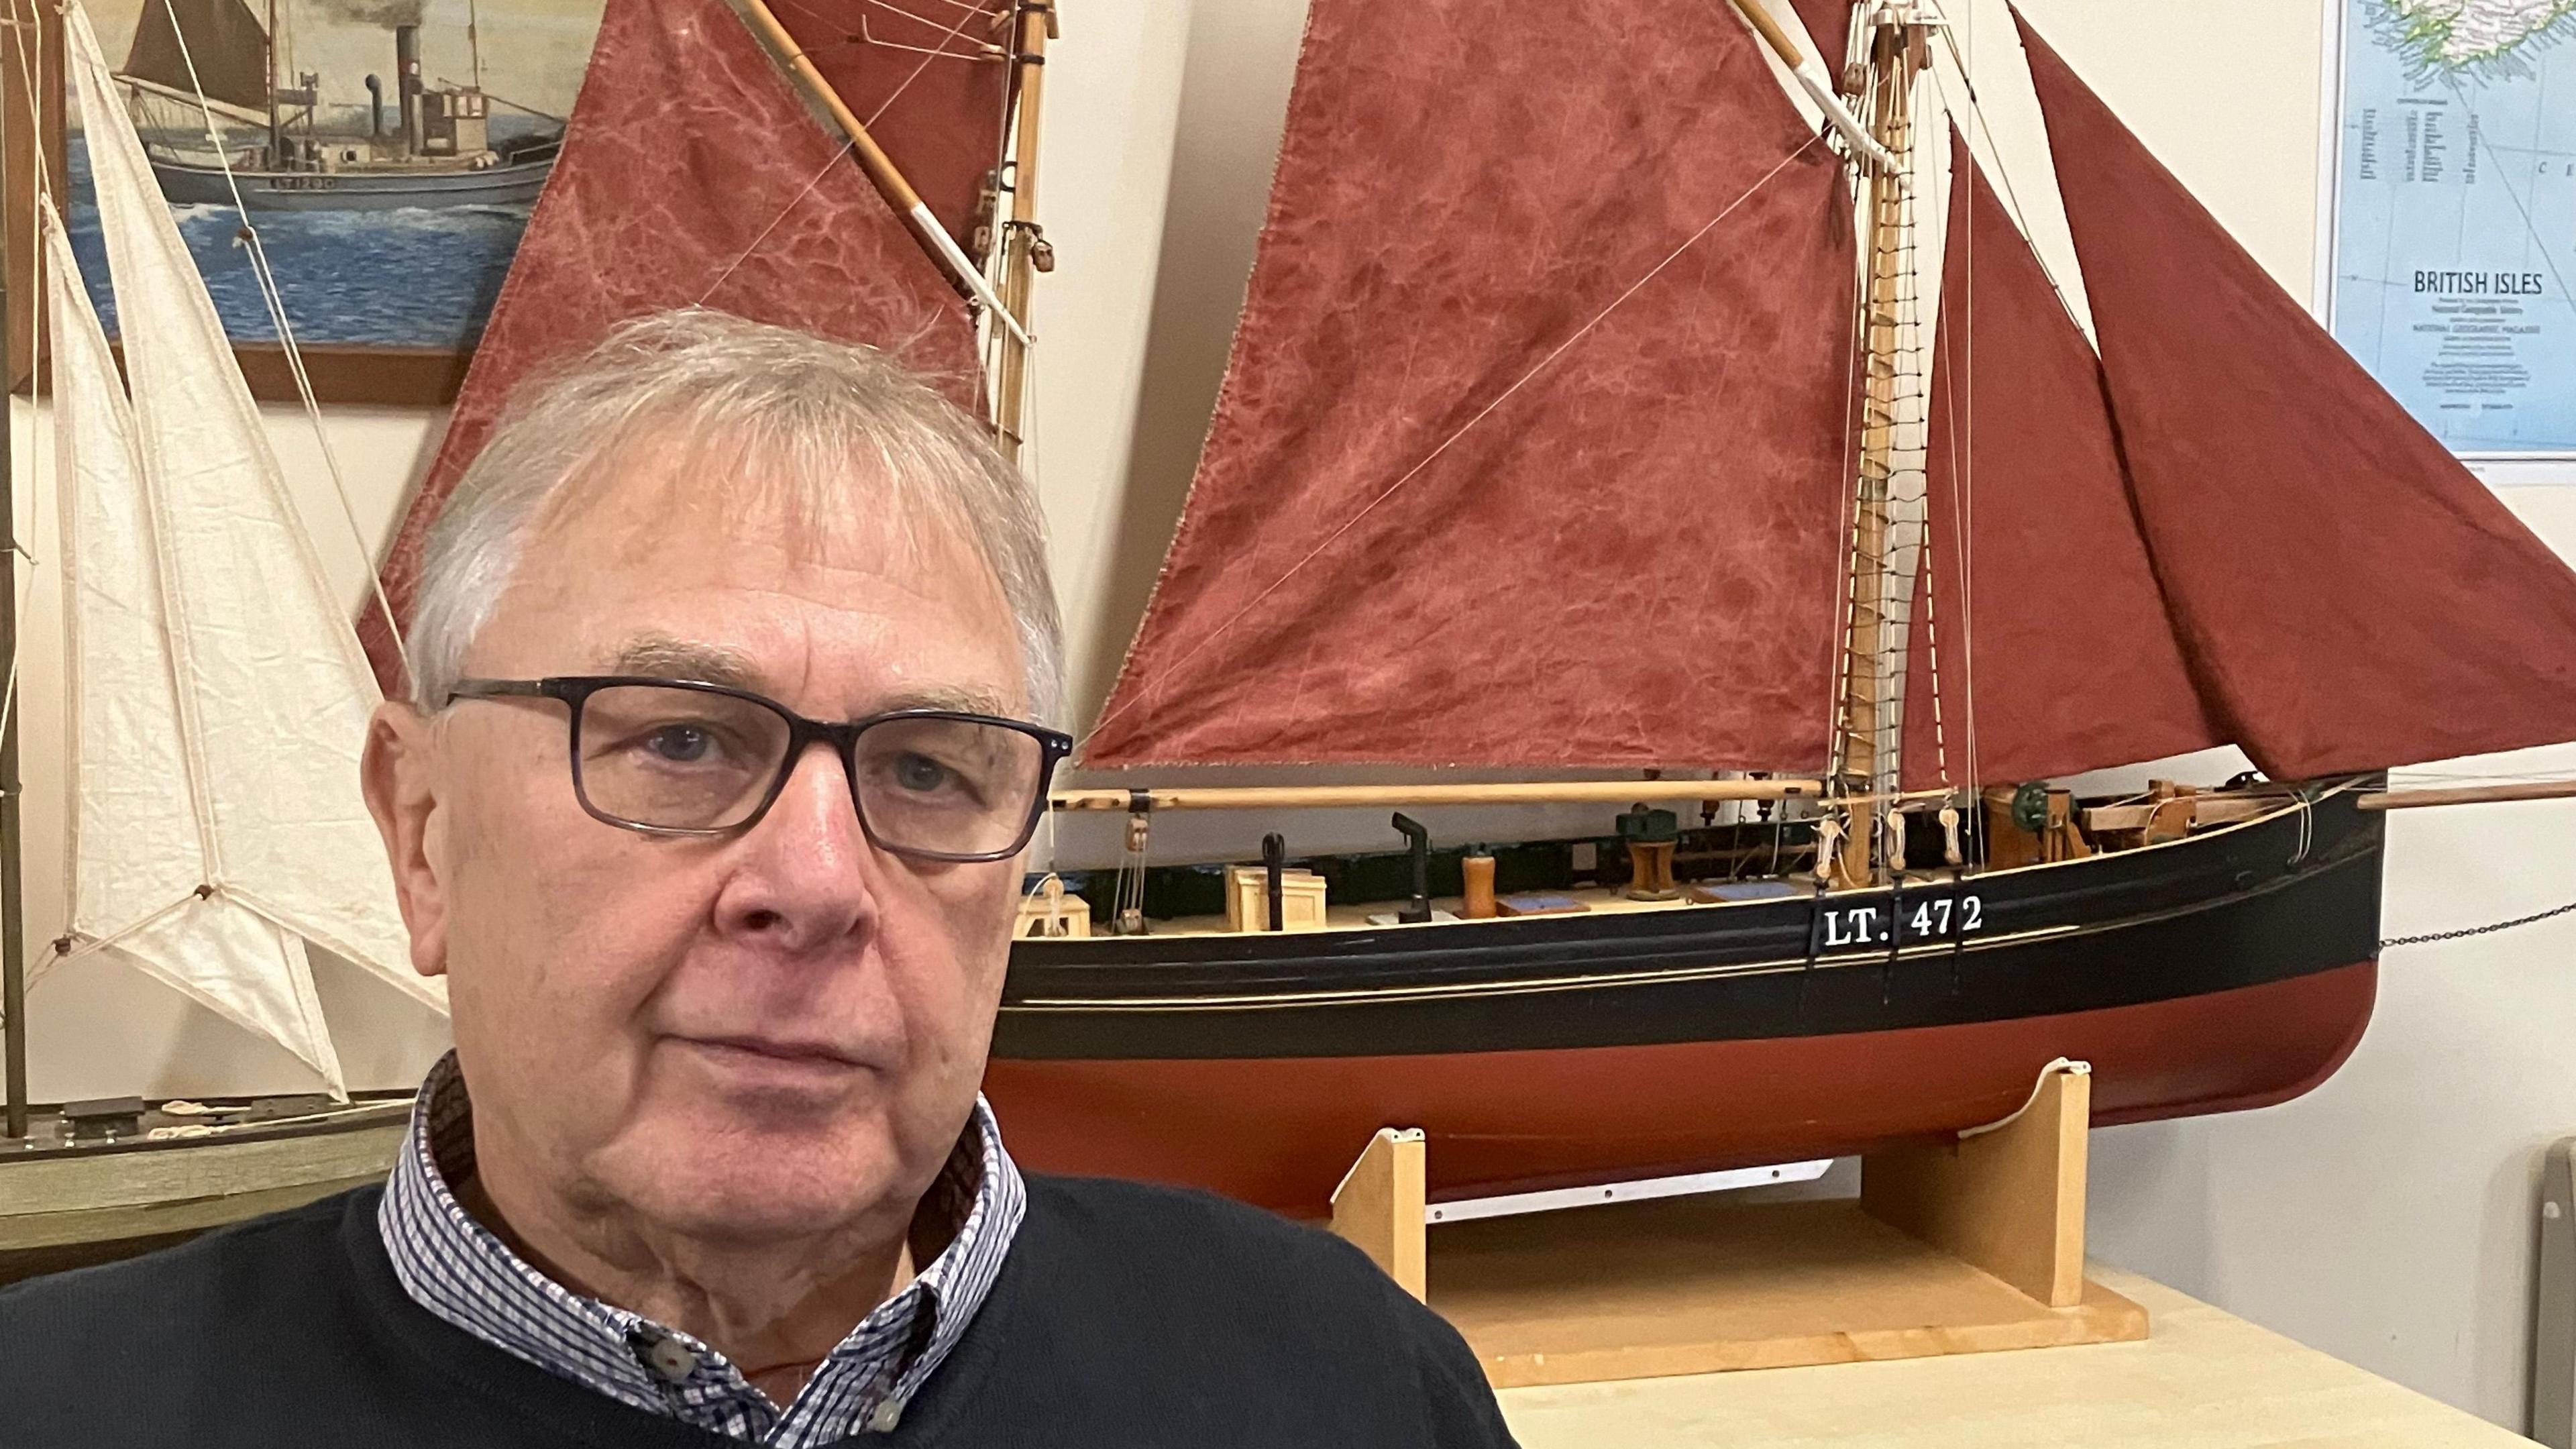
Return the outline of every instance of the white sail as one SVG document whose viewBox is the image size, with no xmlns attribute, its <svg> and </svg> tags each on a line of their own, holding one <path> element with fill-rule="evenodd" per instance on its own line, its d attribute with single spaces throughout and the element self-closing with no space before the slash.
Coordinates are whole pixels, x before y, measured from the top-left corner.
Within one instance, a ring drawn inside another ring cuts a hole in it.
<svg viewBox="0 0 2576 1449">
<path fill-rule="evenodd" d="M 389 872 L 358 788 L 358 757 L 378 690 L 286 492 L 280 470 L 213 305 L 155 182 L 84 10 L 75 2 L 65 7 L 67 43 L 125 345 L 137 460 L 150 501 L 166 620 L 169 664 L 189 768 L 206 883 L 217 896 L 358 965 L 434 1008 L 445 1010 L 443 984 L 412 972 Z"/>
<path fill-rule="evenodd" d="M 69 929 L 76 953 L 97 952 L 150 975 L 236 1024 L 277 1041 L 321 1075 L 335 1095 L 344 1091 L 341 1070 L 315 995 L 301 941 L 236 902 L 197 891 L 208 881 L 196 782 L 183 742 L 154 520 L 116 367 L 64 235 L 48 208 L 44 225 L 52 332 L 52 403 L 65 601 L 69 822 Z"/>
</svg>

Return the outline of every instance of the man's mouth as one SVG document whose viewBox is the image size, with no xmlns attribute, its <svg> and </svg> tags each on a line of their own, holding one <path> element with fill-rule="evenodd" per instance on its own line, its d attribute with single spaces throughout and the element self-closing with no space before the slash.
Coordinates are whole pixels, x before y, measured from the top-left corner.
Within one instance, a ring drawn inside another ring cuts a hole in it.
<svg viewBox="0 0 2576 1449">
<path fill-rule="evenodd" d="M 798 1079 L 839 1078 L 869 1068 L 869 1064 L 853 1053 L 828 1042 L 758 1035 L 684 1036 L 670 1038 L 707 1063 L 730 1074 L 772 1079 Z"/>
</svg>

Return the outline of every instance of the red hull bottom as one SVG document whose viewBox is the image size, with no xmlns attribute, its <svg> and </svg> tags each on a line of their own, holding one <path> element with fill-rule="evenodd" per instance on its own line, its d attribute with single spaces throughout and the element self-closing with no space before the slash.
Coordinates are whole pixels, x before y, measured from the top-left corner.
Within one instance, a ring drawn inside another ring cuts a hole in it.
<svg viewBox="0 0 2576 1449">
<path fill-rule="evenodd" d="M 2330 1076 L 2360 1041 L 2375 998 L 2376 962 L 2368 961 L 2278 982 L 2139 1005 L 2056 1015 L 1866 1033 L 1635 1046 L 1401 1056 L 1156 1060 L 994 1059 L 985 1086 L 1015 1159 L 1034 1170 L 1116 1176 L 1197 1186 L 1284 1212 L 1316 1216 L 1366 1140 L 1381 1125 L 1420 1127 L 1431 1137 L 1427 1163 L 1433 1194 L 1451 1197 L 1840 1155 L 1996 1120 L 2021 1106 L 2040 1068 L 2059 1055 L 2092 1063 L 2094 1122 L 2104 1125 L 2267 1106 L 2298 1096 Z"/>
</svg>

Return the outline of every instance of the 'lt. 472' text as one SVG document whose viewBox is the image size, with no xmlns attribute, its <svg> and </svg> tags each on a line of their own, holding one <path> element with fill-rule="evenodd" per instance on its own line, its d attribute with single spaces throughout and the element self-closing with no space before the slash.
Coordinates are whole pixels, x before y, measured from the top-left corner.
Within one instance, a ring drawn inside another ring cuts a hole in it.
<svg viewBox="0 0 2576 1449">
<path fill-rule="evenodd" d="M 1827 950 L 1866 946 L 1884 946 L 1965 936 L 1982 929 L 1982 901 L 1978 895 L 1962 895 L 1903 902 L 1828 908 L 1822 912 L 1820 946 Z"/>
</svg>

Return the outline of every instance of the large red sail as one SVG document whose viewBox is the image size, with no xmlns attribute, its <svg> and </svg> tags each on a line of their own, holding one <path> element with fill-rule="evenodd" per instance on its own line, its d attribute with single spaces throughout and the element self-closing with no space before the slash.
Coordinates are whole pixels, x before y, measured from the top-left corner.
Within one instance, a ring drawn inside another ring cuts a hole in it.
<svg viewBox="0 0 2576 1449">
<path fill-rule="evenodd" d="M 962 406 L 978 405 L 972 326 L 959 298 L 850 160 L 834 161 L 843 143 L 807 111 L 743 23 L 721 0 L 610 0 L 558 163 L 531 219 L 430 470 L 409 506 L 380 574 L 397 614 L 408 614 L 424 535 L 519 381 L 546 364 L 588 349 L 619 321 L 694 303 L 886 349 L 939 378 Z M 998 154 L 1003 66 L 847 41 L 860 32 L 861 0 L 806 0 L 776 10 L 858 115 L 880 114 L 871 128 L 926 202 L 961 241 L 971 233 L 981 178 Z M 867 33 L 908 44 L 934 45 L 943 34 L 899 13 L 868 9 Z M 369 609 L 360 630 L 387 693 L 398 689 L 398 668 L 381 615 Z"/>
<path fill-rule="evenodd" d="M 2029 245 L 1954 129 L 1951 196 L 1927 445 L 1928 611 L 1919 588 L 1905 696 L 1903 767 L 1907 788 L 2037 779 L 2173 755 L 2225 742 L 2190 680 L 2134 517 L 2096 357 Z"/>
<path fill-rule="evenodd" d="M 1735 16 L 1635 0 L 1497 11 L 1480 0 L 1315 0 L 1264 230 L 1227 378 L 1185 513 L 1134 646 L 1087 748 L 1089 762 L 1386 762 L 1406 764 L 1820 766 L 1826 753 L 1839 502 L 1844 489 L 1855 238 L 1837 160 L 1807 132 Z"/>
<path fill-rule="evenodd" d="M 2142 531 L 2193 674 L 2223 731 L 2276 778 L 2306 777 L 2576 739 L 2576 576 L 2404 410 L 2252 260 L 2024 22 L 2020 23 L 2090 304 Z"/>
</svg>

